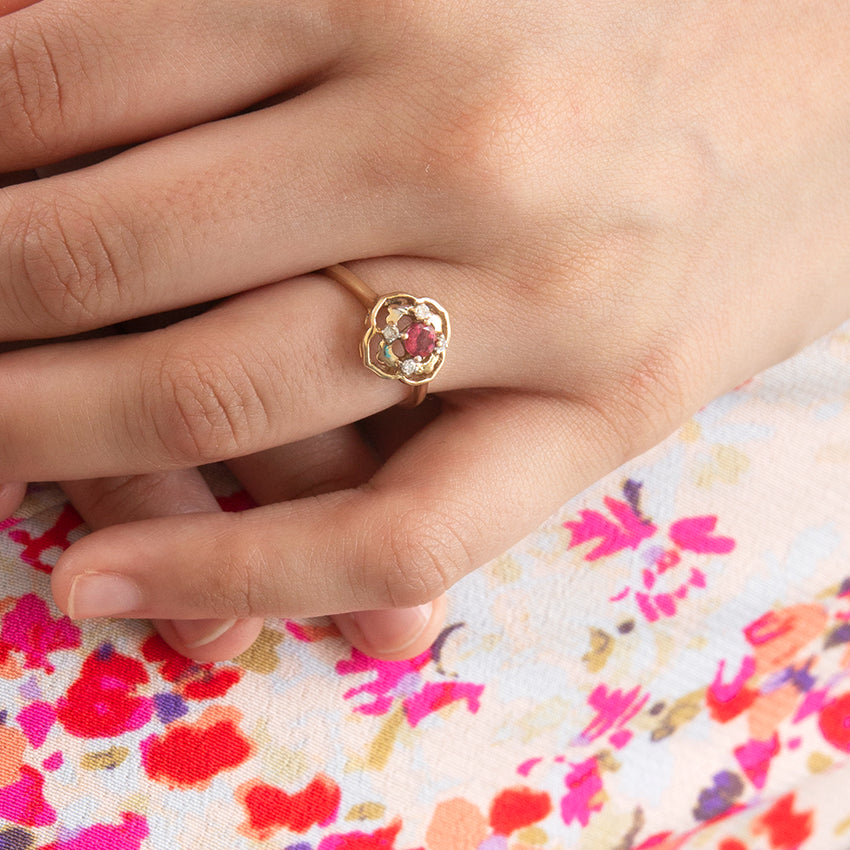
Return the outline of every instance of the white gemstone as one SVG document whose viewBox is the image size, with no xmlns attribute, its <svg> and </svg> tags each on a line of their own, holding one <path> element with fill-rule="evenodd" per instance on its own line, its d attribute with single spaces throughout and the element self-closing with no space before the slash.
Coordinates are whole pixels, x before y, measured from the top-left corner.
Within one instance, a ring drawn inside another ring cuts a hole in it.
<svg viewBox="0 0 850 850">
<path fill-rule="evenodd" d="M 402 372 L 404 376 L 410 376 L 416 372 L 419 364 L 416 363 L 415 360 L 410 359 L 401 361 L 400 367 Z"/>
<path fill-rule="evenodd" d="M 413 312 L 414 317 L 419 321 L 423 321 L 430 317 L 431 312 L 427 305 L 423 304 L 419 304 L 414 307 Z"/>
<path fill-rule="evenodd" d="M 382 330 L 382 336 L 386 342 L 391 343 L 398 339 L 400 335 L 397 327 L 393 324 L 389 324 Z"/>
<path fill-rule="evenodd" d="M 446 339 L 443 337 L 438 337 L 435 343 L 435 352 L 441 352 L 445 350 L 447 345 Z"/>
</svg>

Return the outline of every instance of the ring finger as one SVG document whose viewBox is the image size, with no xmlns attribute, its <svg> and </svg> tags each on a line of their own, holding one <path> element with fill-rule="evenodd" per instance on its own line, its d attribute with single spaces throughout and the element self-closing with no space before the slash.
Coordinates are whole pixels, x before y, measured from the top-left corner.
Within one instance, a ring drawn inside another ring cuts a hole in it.
<svg viewBox="0 0 850 850">
<path fill-rule="evenodd" d="M 325 277 L 313 276 L 244 293 L 206 313 L 153 333 L 58 344 L 7 353 L 0 368 L 0 398 L 17 398 L 13 411 L 0 412 L 0 465 L 7 480 L 51 480 L 125 475 L 189 466 L 241 456 L 308 437 L 363 418 L 403 400 L 405 389 L 396 381 L 379 380 L 358 362 L 355 345 L 362 332 L 362 309 L 349 293 Z M 458 317 L 444 369 L 434 382 L 438 390 L 494 385 L 490 362 L 475 315 Z M 371 281 L 385 292 L 400 280 L 416 280 L 439 301 L 472 285 L 463 270 L 419 260 L 390 260 L 365 263 Z M 484 281 L 477 282 L 482 299 Z"/>
</svg>

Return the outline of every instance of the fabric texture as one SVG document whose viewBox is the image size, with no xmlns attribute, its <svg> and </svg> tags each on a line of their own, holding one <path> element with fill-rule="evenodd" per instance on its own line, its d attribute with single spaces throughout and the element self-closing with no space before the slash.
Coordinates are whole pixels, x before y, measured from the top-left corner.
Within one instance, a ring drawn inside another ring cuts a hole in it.
<svg viewBox="0 0 850 850">
<path fill-rule="evenodd" d="M 711 404 L 662 444 L 599 482 L 566 505 L 527 539 L 452 589 L 448 624 L 432 649 L 410 662 L 376 662 L 348 648 L 328 621 L 269 621 L 255 647 L 233 662 L 201 666 L 175 655 L 143 621 L 74 622 L 59 614 L 50 596 L 48 575 L 60 551 L 86 532 L 80 518 L 53 486 L 33 487 L 22 510 L 0 527 L 0 850 L 391 850 L 674 850 L 780 850 L 850 848 L 850 324 Z M 210 473 L 226 510 L 245 504 L 221 471 Z"/>
</svg>

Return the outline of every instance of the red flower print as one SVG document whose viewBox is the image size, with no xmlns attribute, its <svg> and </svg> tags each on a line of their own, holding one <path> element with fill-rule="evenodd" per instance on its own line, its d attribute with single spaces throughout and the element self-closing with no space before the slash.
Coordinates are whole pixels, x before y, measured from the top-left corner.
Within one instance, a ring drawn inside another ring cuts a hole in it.
<svg viewBox="0 0 850 850">
<path fill-rule="evenodd" d="M 782 797 L 766 812 L 758 817 L 752 825 L 752 832 L 756 835 L 766 834 L 768 839 L 771 850 L 797 850 L 811 836 L 814 820 L 814 813 L 810 811 L 797 813 L 793 811 L 795 796 L 793 792 Z"/>
<path fill-rule="evenodd" d="M 295 833 L 304 833 L 314 825 L 326 826 L 336 819 L 341 797 L 340 789 L 333 780 L 319 773 L 304 789 L 292 794 L 256 779 L 239 786 L 236 790 L 235 797 L 245 810 L 247 818 L 238 828 L 239 832 L 256 841 L 266 841 L 283 828 Z"/>
<path fill-rule="evenodd" d="M 142 761 L 148 777 L 174 788 L 186 789 L 191 788 L 202 789 L 208 787 L 211 779 L 223 771 L 230 770 L 244 763 L 254 752 L 253 744 L 239 728 L 242 716 L 236 708 L 213 706 L 206 710 L 195 724 L 175 720 L 169 726 L 163 736 L 153 735 L 142 742 Z"/>
<path fill-rule="evenodd" d="M 850 753 L 850 691 L 828 702 L 821 710 L 819 716 L 819 725 L 822 735 L 831 745 L 844 752 Z"/>
<path fill-rule="evenodd" d="M 71 546 L 70 534 L 84 524 L 82 518 L 70 504 L 66 504 L 54 524 L 42 534 L 34 538 L 28 531 L 21 529 L 14 529 L 9 532 L 9 539 L 25 547 L 20 555 L 21 560 L 30 565 L 37 570 L 48 574 L 52 572 L 52 565 L 45 562 L 42 557 L 47 550 L 57 548 L 63 551 Z"/>
<path fill-rule="evenodd" d="M 401 819 L 395 819 L 389 826 L 377 829 L 371 833 L 366 833 L 359 831 L 325 837 L 318 846 L 318 850 L 395 850 L 395 842 L 402 825 Z"/>
<path fill-rule="evenodd" d="M 708 689 L 706 699 L 709 711 L 713 719 L 721 723 L 726 723 L 751 707 L 759 692 L 752 688 L 747 687 L 747 683 L 754 675 L 756 670 L 755 661 L 752 656 L 746 656 L 743 660 L 739 672 L 730 684 L 725 684 L 723 680 L 725 661 L 721 659 L 714 681 Z"/>
<path fill-rule="evenodd" d="M 495 834 L 509 836 L 515 831 L 532 825 L 544 819 L 552 810 L 552 803 L 548 793 L 524 787 L 507 788 L 498 794 L 491 804 L 489 822 Z"/>
<path fill-rule="evenodd" d="M 70 734 L 84 738 L 112 737 L 141 728 L 149 722 L 153 713 L 153 702 L 150 698 L 136 695 L 135 691 L 138 686 L 149 681 L 145 668 L 139 661 L 120 654 L 109 644 L 104 644 L 89 655 L 83 663 L 79 677 L 57 703 L 57 718 Z"/>
<path fill-rule="evenodd" d="M 242 672 L 238 667 L 209 663 L 198 663 L 179 654 L 166 644 L 159 635 L 153 634 L 142 644 L 142 654 L 148 662 L 160 665 L 159 672 L 163 679 L 176 685 L 175 692 L 186 700 L 202 700 L 220 698 L 242 679 Z"/>
<path fill-rule="evenodd" d="M 335 625 L 331 622 L 323 625 L 288 620 L 284 622 L 286 630 L 297 640 L 308 643 L 314 643 L 329 638 L 339 638 L 341 634 Z"/>
</svg>

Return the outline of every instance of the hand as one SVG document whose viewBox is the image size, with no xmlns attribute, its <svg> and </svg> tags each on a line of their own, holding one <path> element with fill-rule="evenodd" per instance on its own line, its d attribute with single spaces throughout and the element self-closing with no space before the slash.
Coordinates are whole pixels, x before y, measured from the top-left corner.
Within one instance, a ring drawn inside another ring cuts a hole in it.
<svg viewBox="0 0 850 850">
<path fill-rule="evenodd" d="M 259 505 L 316 495 L 340 488 L 357 486 L 368 480 L 378 465 L 378 452 L 391 453 L 411 428 L 420 427 L 430 418 L 428 405 L 413 414 L 403 414 L 405 421 L 374 429 L 368 446 L 356 428 L 347 427 L 255 456 L 234 461 L 230 468 Z M 64 484 L 66 494 L 92 530 L 155 517 L 219 510 L 218 503 L 197 468 L 120 477 L 70 481 Z M 353 612 L 332 618 L 341 634 L 361 652 L 388 661 L 422 654 L 433 642 L 445 620 L 445 599 L 441 597 L 426 605 L 410 608 Z M 262 618 L 232 619 L 201 618 L 186 620 L 153 620 L 154 627 L 176 651 L 202 662 L 230 659 L 251 646 L 262 628 Z M 91 155 L 58 165 L 0 177 L 0 188 L 65 172 L 102 159 L 102 155 Z M 125 323 L 123 333 L 156 330 L 198 312 L 197 307 Z M 19 482 L 0 486 L 0 517 L 10 516 L 22 502 L 27 488 Z M 17 350 L 28 345 L 4 343 L 0 350 Z M 108 330 L 88 335 L 103 336 Z"/>
<path fill-rule="evenodd" d="M 179 618 L 296 616 L 425 603 L 527 532 L 569 496 L 669 433 L 700 405 L 814 339 L 850 315 L 850 229 L 846 3 L 658 3 L 654 5 L 484 2 L 431 4 L 322 1 L 180 4 L 44 0 L 0 20 L 0 169 L 19 169 L 93 150 L 151 139 L 90 168 L 5 190 L 0 202 L 4 259 L 0 333 L 7 340 L 64 335 L 183 305 L 231 296 L 204 314 L 153 333 L 46 346 L 2 355 L 0 398 L 14 398 L 0 418 L 0 460 L 7 481 L 141 474 L 250 455 L 346 426 L 396 404 L 404 389 L 367 373 L 354 355 L 363 313 L 348 293 L 311 271 L 344 260 L 379 293 L 406 288 L 444 303 L 452 315 L 453 337 L 446 363 L 432 390 L 441 393 L 442 411 L 387 458 L 366 484 L 231 515 L 204 512 L 104 528 L 76 544 L 59 560 L 52 582 L 59 606 L 76 614 Z"/>
</svg>

